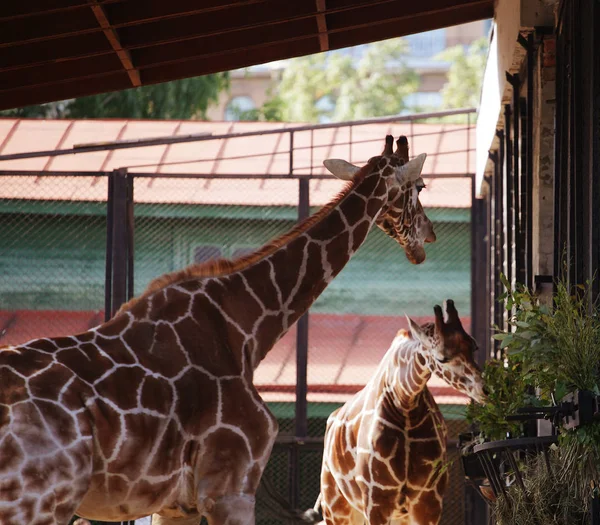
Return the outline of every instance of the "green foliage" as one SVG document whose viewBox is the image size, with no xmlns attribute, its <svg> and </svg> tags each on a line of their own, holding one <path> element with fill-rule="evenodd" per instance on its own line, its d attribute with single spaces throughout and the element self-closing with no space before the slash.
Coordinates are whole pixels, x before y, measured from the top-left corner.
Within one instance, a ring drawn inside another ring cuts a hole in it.
<svg viewBox="0 0 600 525">
<path fill-rule="evenodd" d="M 212 75 L 190 78 L 159 84 L 149 85 L 127 90 L 96 95 L 63 101 L 14 109 L 0 112 L 0 116 L 7 116 L 41 118 L 134 118 L 173 119 L 206 118 L 206 111 L 210 104 L 217 101 L 220 92 L 229 86 L 229 73 L 219 73 Z"/>
<path fill-rule="evenodd" d="M 468 48 L 461 45 L 446 49 L 437 55 L 436 59 L 452 63 L 448 73 L 448 80 L 442 89 L 443 109 L 478 107 L 483 77 L 487 60 L 488 40 L 485 36 L 473 42 Z"/>
<path fill-rule="evenodd" d="M 522 434 L 521 422 L 507 421 L 505 417 L 516 413 L 517 409 L 531 401 L 531 397 L 527 393 L 527 386 L 522 377 L 522 363 L 517 359 L 507 359 L 502 361 L 496 360 L 490 361 L 484 366 L 483 377 L 488 393 L 488 401 L 485 405 L 470 403 L 467 407 L 466 418 L 470 424 L 476 423 L 480 429 L 483 438 L 491 440 L 501 440 L 510 437 L 518 437 Z"/>
<path fill-rule="evenodd" d="M 552 307 L 542 304 L 529 290 L 522 286 L 512 289 L 506 279 L 501 276 L 506 292 L 501 298 L 509 313 L 509 330 L 497 333 L 494 338 L 499 341 L 504 354 L 502 359 L 489 361 L 484 368 L 484 379 L 489 395 L 489 402 L 484 406 L 473 404 L 468 409 L 468 419 L 478 424 L 483 435 L 490 439 L 503 439 L 508 432 L 514 436 L 519 434 L 519 426 L 505 420 L 507 415 L 515 414 L 518 407 L 532 404 L 547 405 L 554 399 L 559 401 L 568 393 L 577 390 L 589 390 L 598 393 L 600 384 L 600 320 L 596 306 L 588 300 L 591 295 L 589 286 L 579 286 L 572 289 L 563 281 L 557 282 Z M 536 397 L 526 394 L 532 387 L 536 390 Z"/>
<path fill-rule="evenodd" d="M 523 380 L 539 389 L 542 398 L 548 400 L 553 392 L 558 400 L 568 392 L 576 390 L 590 390 L 598 393 L 600 357 L 600 321 L 596 305 L 591 303 L 589 299 L 591 295 L 589 286 L 579 286 L 572 289 L 563 280 L 557 283 L 552 308 L 543 305 L 524 288 L 520 287 L 513 291 L 509 287 L 504 297 L 507 309 L 515 312 L 509 320 L 512 330 L 496 336 L 510 355 L 519 357 L 523 363 Z"/>
<path fill-rule="evenodd" d="M 501 276 L 506 292 L 501 298 L 509 314 L 509 330 L 500 332 L 493 337 L 499 341 L 504 354 L 502 359 L 489 362 L 484 369 L 484 379 L 489 395 L 488 403 L 484 406 L 474 404 L 468 408 L 468 418 L 479 425 L 484 438 L 495 440 L 506 438 L 507 432 L 518 438 L 519 428 L 506 420 L 506 416 L 515 413 L 519 407 L 531 404 L 547 404 L 553 399 L 560 400 L 568 393 L 578 390 L 590 390 L 599 394 L 600 374 L 600 322 L 597 305 L 590 301 L 591 294 L 590 285 L 571 287 L 564 281 L 558 281 L 551 307 L 543 305 L 529 290 L 521 286 L 512 289 L 506 279 Z M 589 524 L 589 503 L 600 482 L 600 423 L 594 422 L 569 430 L 559 427 L 559 446 L 551 449 L 547 458 L 542 454 L 521 459 L 519 467 L 525 487 L 525 493 L 517 483 L 512 483 L 492 506 L 495 525 L 528 525 L 534 523 L 557 525 Z M 536 397 L 528 395 L 528 391 L 536 391 Z"/>
<path fill-rule="evenodd" d="M 256 118 L 262 120 L 281 120 L 291 122 L 308 122 L 352 120 L 370 117 L 398 114 L 406 107 L 403 101 L 405 96 L 417 90 L 419 81 L 417 74 L 406 67 L 404 60 L 407 48 L 403 39 L 394 39 L 370 44 L 361 59 L 356 61 L 352 56 L 336 51 L 291 59 L 283 71 L 279 84 L 266 105 L 255 113 Z"/>
</svg>

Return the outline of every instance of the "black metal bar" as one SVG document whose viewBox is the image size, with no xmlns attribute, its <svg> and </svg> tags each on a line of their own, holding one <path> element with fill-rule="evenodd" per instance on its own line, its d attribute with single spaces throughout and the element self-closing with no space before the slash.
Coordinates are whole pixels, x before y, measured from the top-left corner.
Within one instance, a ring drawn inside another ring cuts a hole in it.
<svg viewBox="0 0 600 525">
<path fill-rule="evenodd" d="M 568 218 L 567 211 L 568 185 L 564 184 L 567 174 L 568 166 L 567 162 L 568 154 L 568 131 L 568 112 L 566 86 L 568 84 L 566 58 L 566 46 L 565 23 L 564 16 L 561 16 L 557 25 L 556 48 L 556 115 L 554 193 L 554 238 L 555 242 L 554 263 L 554 275 L 558 278 L 563 277 L 562 259 L 563 251 L 566 247 Z M 566 7 L 563 2 L 562 7 L 563 13 Z"/>
<path fill-rule="evenodd" d="M 127 243 L 127 300 L 131 299 L 134 295 L 134 235 L 135 231 L 134 210 L 134 178 L 133 174 L 129 173 L 127 179 L 127 192 L 126 215 Z"/>
<path fill-rule="evenodd" d="M 524 484 L 523 479 L 517 464 L 511 450 L 505 449 L 505 453 L 509 463 L 515 475 L 517 483 L 523 492 L 525 499 L 529 501 L 529 498 Z"/>
<path fill-rule="evenodd" d="M 533 34 L 529 34 L 527 41 L 527 94 L 526 117 L 526 140 L 527 142 L 525 147 L 526 155 L 525 169 L 526 173 L 526 243 L 526 285 L 531 286 L 533 282 L 533 231 L 532 227 L 533 215 L 533 105 L 534 59 L 534 39 Z"/>
<path fill-rule="evenodd" d="M 475 177 L 471 181 L 471 317 L 472 321 L 471 332 L 473 336 L 479 344 L 486 346 L 487 329 L 486 298 L 488 294 L 486 288 L 488 266 L 487 261 L 487 248 L 486 244 L 487 232 L 487 204 L 485 200 L 476 198 Z M 476 357 L 477 362 L 481 365 L 486 361 L 486 352 L 481 352 Z"/>
<path fill-rule="evenodd" d="M 513 164 L 513 143 L 511 133 L 512 107 L 507 103 L 504 108 L 505 124 L 504 132 L 505 144 L 505 161 L 504 168 L 505 172 L 504 177 L 505 201 L 503 204 L 504 208 L 505 221 L 504 228 L 505 226 L 506 266 L 506 276 L 509 283 L 513 284 L 514 248 L 513 224 L 514 226 L 513 216 L 514 210 L 513 206 L 514 198 L 514 193 L 512 172 Z"/>
<path fill-rule="evenodd" d="M 297 326 L 297 371 L 296 394 L 296 416 L 295 420 L 296 430 L 296 436 L 303 437 L 307 435 L 307 371 L 309 319 L 309 315 L 307 311 L 299 320 Z M 299 187 L 298 221 L 304 221 L 310 214 L 310 207 L 309 184 L 308 180 L 299 180 Z"/>
<path fill-rule="evenodd" d="M 519 197 L 520 203 L 520 218 L 519 241 L 519 248 L 517 253 L 518 261 L 517 266 L 520 272 L 519 276 L 524 284 L 529 287 L 532 284 L 528 273 L 529 269 L 529 258 L 532 255 L 528 248 L 528 237 L 531 226 L 529 219 L 528 198 L 528 181 L 529 173 L 527 167 L 527 158 L 529 143 L 527 120 L 527 113 L 528 105 L 525 97 L 520 97 L 519 105 L 520 119 L 520 183 L 519 181 L 520 191 Z"/>
<path fill-rule="evenodd" d="M 596 493 L 593 495 L 590 507 L 590 516 L 591 520 L 590 525 L 600 525 L 600 499 L 597 493 L 598 489 L 596 486 Z"/>
<path fill-rule="evenodd" d="M 523 231 L 523 226 L 521 204 L 521 196 L 525 189 L 521 185 L 521 180 L 520 173 L 521 169 L 520 142 L 520 128 L 521 106 L 520 88 L 521 84 L 519 76 L 515 75 L 506 75 L 512 86 L 513 92 L 512 114 L 513 118 L 513 185 L 512 183 L 513 191 L 512 203 L 513 209 L 514 231 L 514 278 L 517 283 L 525 284 L 526 272 L 524 258 Z"/>
<path fill-rule="evenodd" d="M 488 293 L 487 287 L 489 268 L 487 253 L 489 249 L 486 242 L 488 229 L 487 206 L 487 200 L 476 198 L 475 177 L 471 178 L 471 248 L 472 252 L 471 259 L 471 317 L 472 321 L 471 332 L 476 341 L 484 348 L 475 355 L 476 361 L 481 367 L 487 360 L 489 312 L 486 308 Z M 465 525 L 479 525 L 487 522 L 487 505 L 478 488 L 473 484 L 466 484 L 464 489 L 465 503 Z"/>
<path fill-rule="evenodd" d="M 503 293 L 503 286 L 500 277 L 500 273 L 504 273 L 505 255 L 504 245 L 505 241 L 504 204 L 504 187 L 503 180 L 504 170 L 505 148 L 504 132 L 498 129 L 497 133 L 499 140 L 498 156 L 496 165 L 497 171 L 495 175 L 496 181 L 496 193 L 495 197 L 496 209 L 496 240 L 497 244 L 496 251 L 496 293 L 494 299 L 497 311 L 497 320 L 496 324 L 502 329 L 504 328 L 504 307 L 498 303 L 498 299 Z"/>
<path fill-rule="evenodd" d="M 595 0 L 574 0 L 574 8 L 571 14 L 574 20 L 574 34 L 578 36 L 573 41 L 573 61 L 575 117 L 572 127 L 575 133 L 575 143 L 576 175 L 578 183 L 575 193 L 576 206 L 581 205 L 577 218 L 581 220 L 576 229 L 577 258 L 581 260 L 577 267 L 579 284 L 586 282 L 592 282 L 592 299 L 598 294 L 598 283 L 592 281 L 598 269 L 598 227 L 600 196 L 597 179 L 599 164 L 600 137 L 598 116 L 600 103 L 600 67 L 597 63 L 600 58 L 598 49 L 588 47 L 600 45 L 600 38 L 596 32 L 600 29 L 600 8 Z"/>
<path fill-rule="evenodd" d="M 127 299 L 127 270 L 128 266 L 127 257 L 127 246 L 128 242 L 127 223 L 127 170 L 122 168 L 115 170 L 113 184 L 114 191 L 113 204 L 113 224 L 112 291 L 111 318 Z"/>
<path fill-rule="evenodd" d="M 490 297 L 491 325 L 500 325 L 498 297 L 501 292 L 499 277 L 500 255 L 500 249 L 499 190 L 499 185 L 501 169 L 498 154 L 500 152 L 495 152 L 489 156 L 492 160 L 494 168 L 490 188 L 490 259 L 491 263 L 490 276 Z M 491 340 L 491 357 L 498 358 L 497 353 L 499 349 L 499 341 Z"/>
<path fill-rule="evenodd" d="M 493 181 L 491 176 L 486 178 L 488 189 L 486 198 L 487 214 L 487 232 L 486 267 L 485 323 L 486 334 L 484 339 L 485 343 L 485 353 L 487 358 L 493 358 L 494 347 L 492 337 L 491 339 L 492 332 L 491 328 L 492 324 L 495 320 L 493 312 L 493 301 L 495 286 L 495 272 L 494 268 L 495 238 L 494 202 Z M 490 156 L 493 163 L 495 172 L 495 155 Z"/>
<path fill-rule="evenodd" d="M 307 377 L 308 357 L 309 313 L 307 312 L 297 321 L 296 352 L 296 377 L 295 428 L 296 437 L 300 438 L 306 436 L 308 432 L 307 415 Z M 299 458 L 298 451 L 292 452 L 291 463 L 292 468 L 290 472 L 291 502 L 292 506 L 297 507 L 300 501 Z M 308 179 L 299 179 L 298 222 L 304 221 L 310 214 L 310 188 Z M 292 130 L 290 137 L 289 171 L 292 175 L 294 168 L 294 134 Z"/>
<path fill-rule="evenodd" d="M 596 123 L 600 122 L 600 4 L 594 1 L 591 5 L 590 19 L 594 21 L 590 32 L 593 37 L 592 47 L 589 51 L 590 55 L 593 83 L 590 90 L 591 94 L 591 109 L 589 113 L 592 125 L 590 130 L 591 158 L 590 175 L 593 179 L 593 186 L 590 193 L 592 198 L 591 219 L 592 229 L 590 243 L 592 276 L 596 276 L 591 285 L 592 300 L 589 304 L 595 304 L 600 294 L 600 279 L 598 275 L 600 269 L 600 184 L 597 179 L 600 168 L 600 126 Z M 595 516 L 596 524 L 600 525 L 600 504 L 596 496 L 596 507 Z"/>
<path fill-rule="evenodd" d="M 112 314 L 112 287 L 113 241 L 113 223 L 114 205 L 113 201 L 114 197 L 114 187 L 113 174 L 108 174 L 106 214 L 106 245 L 105 268 L 105 296 L 104 313 L 105 321 L 109 320 Z"/>
<path fill-rule="evenodd" d="M 40 157 L 52 157 L 71 154 L 154 146 L 161 145 L 226 139 L 304 131 L 381 123 L 396 122 L 410 122 L 417 120 L 432 118 L 438 118 L 468 113 L 476 113 L 476 108 L 464 108 L 439 112 L 421 113 L 421 114 L 374 118 L 336 123 L 297 126 L 289 128 L 280 127 L 275 129 L 238 133 L 232 133 L 216 135 L 197 134 L 182 136 L 172 136 L 158 137 L 141 141 L 97 144 L 87 144 L 77 145 L 70 149 L 41 151 L 0 155 L 0 161 Z"/>
<path fill-rule="evenodd" d="M 495 467 L 490 453 L 486 452 L 482 452 L 481 456 L 484 460 L 486 467 L 484 467 L 484 471 L 485 470 L 491 485 L 497 496 L 501 494 L 506 495 L 506 488 Z"/>
<path fill-rule="evenodd" d="M 570 101 L 572 113 L 572 118 L 570 124 L 570 179 L 571 189 L 569 238 L 570 236 L 571 284 L 585 284 L 584 258 L 585 260 L 584 228 L 586 228 L 583 191 L 584 191 L 585 148 L 583 136 L 584 114 L 590 108 L 584 107 L 583 94 L 581 89 L 582 81 L 585 76 L 583 69 L 584 68 L 581 29 L 578 18 L 581 7 L 579 0 L 571 0 L 570 5 L 570 19 L 571 35 L 577 37 L 571 39 L 571 97 Z"/>
</svg>

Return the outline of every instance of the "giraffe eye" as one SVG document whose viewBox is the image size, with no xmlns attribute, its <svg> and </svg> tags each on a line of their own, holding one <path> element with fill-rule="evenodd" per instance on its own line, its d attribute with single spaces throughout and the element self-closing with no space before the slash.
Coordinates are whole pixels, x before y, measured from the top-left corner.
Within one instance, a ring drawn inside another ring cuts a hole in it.
<svg viewBox="0 0 600 525">
<path fill-rule="evenodd" d="M 451 358 L 445 357 L 441 359 L 436 357 L 436 360 L 440 363 L 444 364 L 449 362 Z"/>
<path fill-rule="evenodd" d="M 426 185 L 424 183 L 422 184 L 417 184 L 416 187 L 418 193 L 420 193 L 425 187 L 426 189 Z"/>
</svg>

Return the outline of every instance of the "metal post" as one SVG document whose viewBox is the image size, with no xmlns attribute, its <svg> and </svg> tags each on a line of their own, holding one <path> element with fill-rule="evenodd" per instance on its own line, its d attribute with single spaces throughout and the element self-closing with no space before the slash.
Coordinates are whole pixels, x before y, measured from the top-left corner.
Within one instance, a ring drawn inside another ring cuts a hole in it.
<svg viewBox="0 0 600 525">
<path fill-rule="evenodd" d="M 504 328 L 504 312 L 502 307 L 498 304 L 497 300 L 503 293 L 503 286 L 499 278 L 500 273 L 504 273 L 505 252 L 504 247 L 505 238 L 504 207 L 504 197 L 503 186 L 505 147 L 504 132 L 500 129 L 497 133 L 499 140 L 499 148 L 495 175 L 495 190 L 496 248 L 496 262 L 495 266 L 496 276 L 496 291 L 494 299 L 496 312 L 496 323 L 499 327 Z"/>
<path fill-rule="evenodd" d="M 112 272 L 113 240 L 113 216 L 114 212 L 113 199 L 114 195 L 113 172 L 107 176 L 108 182 L 108 187 L 106 215 L 106 248 L 105 271 L 105 302 L 104 313 L 105 321 L 109 320 L 112 314 Z"/>
<path fill-rule="evenodd" d="M 296 366 L 297 370 L 295 412 L 295 431 L 296 437 L 302 438 L 307 436 L 307 375 L 309 315 L 307 311 L 297 322 L 296 355 Z M 299 506 L 300 496 L 299 469 L 299 449 L 295 446 L 290 449 L 290 501 L 293 508 Z M 309 190 L 309 179 L 300 177 L 299 182 L 298 217 L 298 223 L 304 220 L 310 215 Z M 290 131 L 289 174 L 293 175 L 294 165 L 294 132 Z"/>
<path fill-rule="evenodd" d="M 126 218 L 127 240 L 127 300 L 130 300 L 134 295 L 134 213 L 134 175 L 130 173 L 126 180 L 127 182 Z"/>
<path fill-rule="evenodd" d="M 486 244 L 487 232 L 487 202 L 483 199 L 477 199 L 475 191 L 475 175 L 470 177 L 471 183 L 471 317 L 472 321 L 471 334 L 481 345 L 487 348 L 487 322 L 490 316 L 485 307 L 488 294 L 486 285 L 489 268 L 487 261 L 487 248 Z M 481 525 L 487 522 L 487 505 L 479 495 L 477 489 L 465 483 L 465 525 Z M 484 350 L 474 357 L 480 366 L 485 363 L 487 356 Z"/>
<path fill-rule="evenodd" d="M 514 275 L 513 270 L 514 238 L 513 234 L 514 192 L 512 172 L 513 164 L 513 142 L 511 136 L 511 127 L 512 109 L 510 105 L 506 104 L 504 109 L 505 119 L 505 173 L 504 182 L 505 186 L 504 205 L 505 226 L 506 256 L 506 276 L 508 281 L 512 286 Z"/>
<path fill-rule="evenodd" d="M 512 183 L 513 193 L 511 201 L 513 206 L 514 236 L 513 240 L 515 248 L 514 255 L 514 262 L 515 264 L 513 276 L 515 281 L 524 284 L 526 271 L 524 262 L 523 227 L 521 203 L 521 196 L 524 190 L 521 184 L 520 171 L 521 167 L 520 144 L 520 118 L 521 114 L 520 105 L 521 103 L 520 90 L 521 83 L 518 75 L 506 75 L 512 87 L 513 91 L 512 115 L 513 119 L 513 152 L 513 185 Z"/>
<path fill-rule="evenodd" d="M 296 393 L 296 404 L 295 425 L 297 437 L 305 437 L 307 433 L 307 363 L 308 345 L 309 315 L 307 311 L 298 321 L 297 326 L 297 370 Z M 299 181 L 299 199 L 298 216 L 300 222 L 309 216 L 309 180 L 302 177 Z"/>
<path fill-rule="evenodd" d="M 526 201 L 527 218 L 526 216 L 527 228 L 526 238 L 527 282 L 530 288 L 533 284 L 533 231 L 532 227 L 533 215 L 533 105 L 534 59 L 533 55 L 534 39 L 533 34 L 529 34 L 527 41 L 527 95 L 526 118 L 527 139 L 526 146 L 526 190 L 527 194 Z"/>
<path fill-rule="evenodd" d="M 590 519 L 591 517 L 590 525 L 600 525 L 600 499 L 598 494 L 594 494 L 592 498 L 590 509 Z M 596 491 L 598 490 L 596 487 Z"/>
<path fill-rule="evenodd" d="M 122 304 L 127 301 L 127 290 L 128 246 L 127 209 L 127 197 L 128 191 L 127 172 L 127 168 L 120 168 L 113 173 L 113 188 L 114 192 L 113 199 L 113 245 L 112 284 L 112 292 L 111 317 L 115 314 Z"/>
<path fill-rule="evenodd" d="M 297 331 L 297 373 L 296 396 L 296 416 L 295 420 L 297 437 L 306 437 L 308 433 L 307 424 L 307 376 L 308 354 L 309 320 L 309 313 L 307 312 L 298 320 Z M 308 218 L 310 214 L 310 187 L 308 178 L 300 178 L 299 183 L 298 222 L 302 222 Z M 290 168 L 290 172 L 292 172 L 293 164 Z"/>
</svg>

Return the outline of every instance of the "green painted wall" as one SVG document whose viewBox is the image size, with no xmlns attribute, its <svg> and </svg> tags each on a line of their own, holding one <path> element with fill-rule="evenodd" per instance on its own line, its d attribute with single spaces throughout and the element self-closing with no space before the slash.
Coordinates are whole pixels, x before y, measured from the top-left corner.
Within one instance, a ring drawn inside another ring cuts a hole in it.
<svg viewBox="0 0 600 525">
<path fill-rule="evenodd" d="M 105 220 L 103 203 L 0 201 L 0 304 L 2 309 L 101 309 L 103 305 L 104 281 Z M 470 234 L 468 210 L 434 209 L 427 211 L 435 224 L 438 242 L 426 246 L 428 257 L 425 263 L 417 266 L 409 263 L 400 247 L 377 229 L 371 232 L 365 244 L 314 305 L 315 312 L 393 315 L 430 315 L 433 305 L 449 297 L 455 300 L 462 315 L 468 315 L 470 304 Z M 151 279 L 163 273 L 181 268 L 193 262 L 196 247 L 210 245 L 219 246 L 224 256 L 232 256 L 237 249 L 256 248 L 294 225 L 295 209 L 282 207 L 260 208 L 221 206 L 200 206 L 136 205 L 135 290 L 139 294 Z"/>
</svg>

